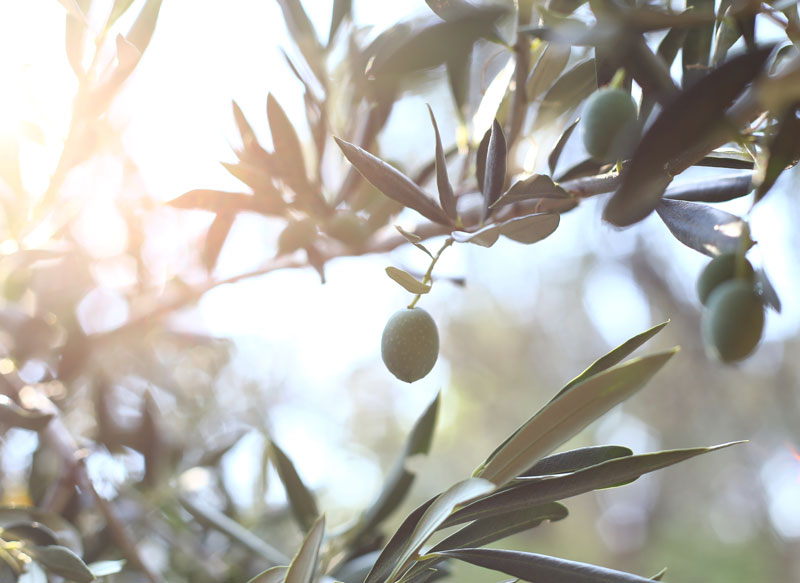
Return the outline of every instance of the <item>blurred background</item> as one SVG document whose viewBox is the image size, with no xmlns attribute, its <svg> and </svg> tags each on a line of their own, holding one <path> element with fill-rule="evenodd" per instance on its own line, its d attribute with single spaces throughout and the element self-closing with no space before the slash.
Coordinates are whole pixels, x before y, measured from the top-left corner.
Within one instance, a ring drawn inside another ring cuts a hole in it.
<svg viewBox="0 0 800 583">
<path fill-rule="evenodd" d="M 210 276 L 198 256 L 213 214 L 165 207 L 162 203 L 192 189 L 242 190 L 221 164 L 241 142 L 231 113 L 231 99 L 238 103 L 262 143 L 271 143 L 264 105 L 271 92 L 294 121 L 303 119 L 303 89 L 280 54 L 289 43 L 278 2 L 173 0 L 163 2 L 154 34 L 141 61 L 91 130 L 89 154 L 61 168 L 65 140 L 74 139 L 73 102 L 80 86 L 65 51 L 65 1 L 0 2 L 0 166 L 6 222 L 0 241 L 5 341 L 17 357 L 0 359 L 0 371 L 47 390 L 79 439 L 117 432 L 118 447 L 94 448 L 87 459 L 90 472 L 106 498 L 131 497 L 131 483 L 156 470 L 133 442 L 144 418 L 158 418 L 157 448 L 167 457 L 181 449 L 180 487 L 197 492 L 256 532 L 264 512 L 281 521 L 284 492 L 263 458 L 268 434 L 292 457 L 302 478 L 315 490 L 333 528 L 344 525 L 372 500 L 414 420 L 440 390 L 443 400 L 435 442 L 405 507 L 408 511 L 450 483 L 468 476 L 495 446 L 592 361 L 629 337 L 669 318 L 672 322 L 649 346 L 650 351 L 680 344 L 682 352 L 638 395 L 583 432 L 570 446 L 614 443 L 642 452 L 746 440 L 750 442 L 643 477 L 629 486 L 567 500 L 570 517 L 516 537 L 504 545 L 651 575 L 668 566 L 668 580 L 713 583 L 800 580 L 800 296 L 797 169 L 784 173 L 773 193 L 750 216 L 756 247 L 751 255 L 769 274 L 784 305 L 781 315 L 769 311 L 765 337 L 755 354 L 739 365 L 723 366 L 705 357 L 694 281 L 707 259 L 677 242 L 655 216 L 622 231 L 601 222 L 603 197 L 588 200 L 564 216 L 557 232 L 531 247 L 503 240 L 489 250 L 462 244 L 448 249 L 434 272 L 441 279 L 420 303 L 439 323 L 442 349 L 433 373 L 411 386 L 396 380 L 383 368 L 378 347 L 384 322 L 412 298 L 383 273 L 388 264 L 423 273 L 429 261 L 409 244 L 388 254 L 337 259 L 327 264 L 325 285 L 312 268 L 282 270 L 213 288 L 188 307 L 158 310 L 180 291 L 257 269 L 275 255 L 280 221 L 240 212 Z M 416 169 L 430 160 L 434 143 L 425 103 L 434 109 L 446 147 L 456 142 L 456 116 L 443 71 L 437 70 L 398 103 L 379 139 L 382 156 Z M 38 498 L 49 468 L 35 432 L 9 428 L 1 440 L 2 491 L 5 504 Z M 423 1 L 384 2 L 354 1 L 353 21 L 376 32 L 427 8 Z M 156 569 L 177 569 L 175 562 L 192 554 L 156 527 L 142 542 Z M 554 135 L 526 136 L 528 166 L 542 169 Z M 306 0 L 306 8 L 321 38 L 327 37 L 331 1 Z M 61 336 L 43 340 L 25 318 L 35 314 L 59 319 Z M 35 349 L 43 343 L 62 348 L 60 378 L 75 379 L 67 386 L 53 380 L 53 365 Z M 90 27 L 101 28 L 114 2 L 95 0 L 88 14 Z M 488 581 L 492 575 L 458 565 L 458 581 Z M 114 26 L 127 31 L 143 2 L 136 1 Z M 148 493 L 153 506 L 169 517 L 167 495 Z M 205 569 L 231 551 L 222 536 Z M 721 205 L 737 215 L 749 212 L 748 199 Z M 287 540 L 273 542 L 290 552 L 300 534 L 287 527 Z M 419 216 L 408 211 L 395 222 L 412 229 Z M 209 467 L 198 460 L 217 451 L 220 459 Z M 163 317 L 137 324 L 139 316 L 155 312 Z M 571 142 L 563 165 L 578 156 Z M 296 123 L 302 140 L 311 139 L 304 124 Z"/>
</svg>

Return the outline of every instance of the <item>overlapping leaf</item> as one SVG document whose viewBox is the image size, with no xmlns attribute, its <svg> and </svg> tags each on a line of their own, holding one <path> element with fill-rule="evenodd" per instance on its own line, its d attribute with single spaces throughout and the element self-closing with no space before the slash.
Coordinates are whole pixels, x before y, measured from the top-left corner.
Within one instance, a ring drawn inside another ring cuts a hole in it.
<svg viewBox="0 0 800 583">
<path fill-rule="evenodd" d="M 439 130 L 432 109 L 428 106 L 429 113 L 435 134 L 435 166 L 440 205 L 450 219 L 455 220 L 457 215 L 455 196 L 447 172 L 447 166 L 445 154 Z"/>
<path fill-rule="evenodd" d="M 559 214 L 539 213 L 513 218 L 499 223 L 493 224 L 473 232 L 454 231 L 451 235 L 455 241 L 472 243 L 484 247 L 491 247 L 499 238 L 501 234 L 515 241 L 530 244 L 545 238 L 554 232 L 558 226 L 560 219 Z"/>
<path fill-rule="evenodd" d="M 730 176 L 719 177 L 715 179 L 681 184 L 672 186 L 665 191 L 664 198 L 694 202 L 717 203 L 724 202 L 745 196 L 753 189 L 752 172 L 747 172 Z"/>
<path fill-rule="evenodd" d="M 740 238 L 745 234 L 746 224 L 740 217 L 704 204 L 668 199 L 662 199 L 656 208 L 660 217 L 677 240 L 689 247 L 711 257 L 724 253 L 735 252 L 740 249 Z M 753 242 L 749 242 L 746 247 L 751 246 Z"/>
</svg>

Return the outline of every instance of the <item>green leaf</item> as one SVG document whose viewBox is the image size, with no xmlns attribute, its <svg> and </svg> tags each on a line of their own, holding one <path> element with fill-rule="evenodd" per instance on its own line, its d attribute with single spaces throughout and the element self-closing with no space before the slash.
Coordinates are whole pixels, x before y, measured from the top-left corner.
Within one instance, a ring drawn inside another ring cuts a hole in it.
<svg viewBox="0 0 800 583">
<path fill-rule="evenodd" d="M 410 243 L 428 255 L 433 260 L 433 255 L 425 246 L 421 244 L 422 238 L 419 236 L 404 229 L 399 225 L 395 225 L 395 227 L 400 234 Z"/>
<path fill-rule="evenodd" d="M 672 186 L 666 190 L 663 198 L 693 202 L 720 203 L 743 197 L 753 190 L 752 171 L 739 174 L 701 181 L 681 184 Z"/>
<path fill-rule="evenodd" d="M 501 485 L 516 477 L 537 461 L 583 429 L 593 421 L 640 390 L 652 377 L 679 349 L 674 349 L 631 360 L 601 372 L 575 385 L 550 402 L 521 427 L 513 436 L 475 475 Z"/>
<path fill-rule="evenodd" d="M 89 569 L 95 577 L 103 577 L 116 574 L 121 572 L 125 566 L 127 561 L 123 559 L 121 560 L 112 560 L 98 561 L 88 564 Z"/>
<path fill-rule="evenodd" d="M 573 110 L 597 88 L 595 65 L 594 59 L 587 59 L 580 62 L 564 73 L 546 93 L 537 112 L 533 127 L 534 132 L 546 127 L 562 115 Z"/>
<path fill-rule="evenodd" d="M 758 203 L 769 191 L 784 170 L 797 164 L 800 159 L 800 103 L 786 111 L 780 118 L 778 130 L 770 141 L 768 148 L 769 153 L 764 178 L 758 186 L 755 193 L 754 204 Z"/>
<path fill-rule="evenodd" d="M 358 529 L 358 536 L 353 536 L 354 540 L 360 538 L 361 533 L 366 533 L 370 532 L 396 509 L 405 498 L 415 478 L 415 474 L 406 468 L 406 461 L 413 456 L 428 453 L 432 442 L 441 399 L 441 392 L 437 395 L 417 420 L 408 436 L 404 447 L 394 464 L 385 481 L 381 492 L 377 499 L 362 515 Z"/>
<path fill-rule="evenodd" d="M 488 217 L 491 209 L 503 192 L 507 173 L 507 146 L 503 129 L 495 117 L 492 126 L 487 150 L 485 170 L 482 193 L 484 200 L 484 218 Z"/>
<path fill-rule="evenodd" d="M 267 569 L 249 580 L 247 583 L 284 583 L 288 569 L 286 566 L 277 566 Z"/>
<path fill-rule="evenodd" d="M 682 82 L 683 87 L 688 87 L 701 79 L 707 74 L 709 66 L 714 27 L 713 15 L 714 11 L 714 0 L 689 0 L 686 7 L 689 11 L 686 15 L 700 15 L 707 14 L 711 16 L 707 23 L 701 26 L 691 27 L 688 31 L 682 47 L 682 67 L 683 71 Z"/>
<path fill-rule="evenodd" d="M 180 501 L 181 505 L 200 523 L 215 529 L 225 534 L 268 562 L 274 564 L 285 564 L 290 560 L 279 551 L 221 512 L 206 504 L 201 507 L 193 502 L 188 498 L 181 496 Z"/>
<path fill-rule="evenodd" d="M 771 51 L 771 47 L 736 57 L 722 65 L 682 92 L 665 107 L 644 134 L 622 178 L 620 186 L 609 201 L 604 211 L 604 219 L 617 226 L 627 226 L 645 218 L 656 208 L 671 179 L 665 168 L 669 162 L 699 142 L 723 123 L 726 109 L 755 77 L 759 74 Z"/>
<path fill-rule="evenodd" d="M 570 46 L 548 43 L 533 68 L 528 78 L 526 85 L 526 96 L 529 101 L 533 101 L 550 88 L 566 67 L 570 58 L 571 50 Z"/>
<path fill-rule="evenodd" d="M 498 239 L 501 234 L 519 242 L 532 243 L 541 240 L 553 233 L 558 226 L 560 218 L 558 214 L 544 213 L 539 213 L 511 219 L 500 223 L 489 225 L 474 232 L 454 231 L 451 235 L 456 242 L 475 244 L 484 247 L 491 247 Z"/>
<path fill-rule="evenodd" d="M 443 526 L 448 527 L 482 518 L 519 511 L 529 507 L 564 499 L 595 490 L 617 486 L 631 481 L 646 473 L 652 472 L 684 461 L 697 456 L 744 442 L 733 442 L 710 447 L 673 450 L 614 458 L 565 475 L 554 476 L 521 478 L 511 487 L 499 491 L 458 510 Z"/>
<path fill-rule="evenodd" d="M 314 523 L 308 532 L 300 548 L 290 564 L 287 571 L 284 579 L 285 583 L 311 583 L 318 565 L 319 553 L 323 538 L 325 529 L 325 519 L 323 514 Z"/>
<path fill-rule="evenodd" d="M 489 144 L 492 128 L 490 127 L 485 133 L 478 146 L 476 153 L 476 177 L 479 189 L 483 193 L 486 167 L 486 162 Z"/>
<path fill-rule="evenodd" d="M 76 583 L 89 583 L 95 580 L 95 577 L 81 558 L 69 549 L 65 547 L 56 545 L 48 545 L 44 546 L 25 546 L 26 550 L 36 561 L 40 563 L 49 571 L 55 574 L 63 577 Z"/>
<path fill-rule="evenodd" d="M 446 225 L 450 225 L 450 220 L 442 209 L 432 201 L 424 191 L 409 178 L 388 164 L 357 146 L 338 138 L 334 138 L 346 157 L 363 177 L 386 196 L 418 212 L 425 217 L 434 222 Z"/>
<path fill-rule="evenodd" d="M 560 390 L 555 399 L 575 385 L 621 362 L 638 348 L 662 330 L 669 323 L 669 319 L 641 333 L 636 335 L 598 359 L 579 375 L 572 380 Z"/>
<path fill-rule="evenodd" d="M 427 294 L 431 289 L 431 285 L 422 283 L 409 273 L 403 270 L 390 266 L 385 269 L 388 276 L 409 292 L 415 294 Z"/>
<path fill-rule="evenodd" d="M 562 152 L 567 142 L 580 121 L 580 117 L 579 117 L 563 131 L 556 144 L 548 157 L 548 166 L 551 176 L 555 174 L 556 168 Z"/>
<path fill-rule="evenodd" d="M 292 513 L 303 531 L 308 532 L 317 521 L 320 513 L 314 496 L 302 481 L 290 459 L 274 441 L 270 441 L 268 447 L 270 459 L 274 465 L 284 486 Z"/>
<path fill-rule="evenodd" d="M 162 0 L 147 0 L 141 11 L 137 17 L 126 38 L 131 43 L 143 54 L 149 44 L 156 26 Z"/>
<path fill-rule="evenodd" d="M 485 568 L 502 572 L 513 577 L 529 581 L 568 583 L 646 583 L 651 580 L 639 576 L 584 563 L 580 563 L 538 554 L 497 549 L 457 549 L 438 553 L 445 557 L 458 559 Z"/>
<path fill-rule="evenodd" d="M 428 105 L 428 109 L 435 134 L 435 166 L 440 205 L 450 219 L 455 220 L 457 216 L 456 203 L 453 189 L 448 177 L 446 159 L 437 123 L 430 105 Z"/>
<path fill-rule="evenodd" d="M 5 395 L 0 395 L 0 424 L 12 427 L 17 427 L 34 431 L 41 431 L 46 428 L 54 415 L 50 413 L 44 413 L 40 411 L 24 409 Z"/>
<path fill-rule="evenodd" d="M 418 553 L 421 547 L 458 506 L 491 492 L 495 487 L 492 483 L 479 478 L 471 478 L 455 484 L 431 501 L 423 505 L 410 515 L 387 544 L 366 579 L 364 583 L 375 583 L 379 582 L 392 583 L 408 566 L 409 561 Z"/>
<path fill-rule="evenodd" d="M 534 174 L 526 178 L 516 181 L 494 204 L 495 208 L 506 204 L 528 200 L 547 198 L 553 198 L 557 199 L 570 198 L 566 190 L 554 183 L 550 177 L 539 174 Z"/>
<path fill-rule="evenodd" d="M 569 473 L 613 459 L 629 456 L 633 454 L 631 449 L 621 446 L 609 445 L 607 446 L 590 446 L 550 455 L 542 459 L 520 475 L 521 477 L 551 475 Z"/>
<path fill-rule="evenodd" d="M 704 204 L 668 199 L 662 199 L 656 209 L 658 214 L 675 238 L 685 245 L 710 257 L 725 253 L 735 253 L 740 247 L 740 238 L 746 231 L 747 226 L 744 220 L 739 217 Z M 747 249 L 753 244 L 750 240 Z"/>
<path fill-rule="evenodd" d="M 472 46 L 469 49 L 452 55 L 445 63 L 447 76 L 449 85 L 456 107 L 460 122 L 465 125 L 468 116 L 470 73 L 470 67 L 472 60 Z"/>
</svg>

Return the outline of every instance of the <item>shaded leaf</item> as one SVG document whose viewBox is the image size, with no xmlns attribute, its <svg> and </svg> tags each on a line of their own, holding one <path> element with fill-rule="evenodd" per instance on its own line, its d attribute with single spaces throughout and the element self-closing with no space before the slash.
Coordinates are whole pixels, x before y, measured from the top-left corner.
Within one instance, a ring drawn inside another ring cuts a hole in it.
<svg viewBox="0 0 800 583">
<path fill-rule="evenodd" d="M 546 93 L 538 110 L 534 123 L 533 130 L 537 131 L 545 127 L 562 115 L 574 109 L 597 88 L 595 65 L 594 59 L 587 59 L 580 62 L 564 73 Z"/>
<path fill-rule="evenodd" d="M 233 225 L 236 217 L 235 213 L 220 213 L 215 218 L 207 231 L 202 254 L 202 260 L 207 272 L 211 273 L 215 267 L 222 249 Z"/>
<path fill-rule="evenodd" d="M 739 56 L 725 63 L 682 92 L 665 107 L 644 134 L 631 160 L 627 171 L 623 173 L 621 185 L 611 198 L 604 211 L 604 219 L 617 226 L 627 226 L 645 218 L 657 205 L 671 179 L 664 169 L 668 162 L 696 144 L 723 122 L 726 109 L 752 80 L 759 74 L 771 51 L 767 48 Z"/>
<path fill-rule="evenodd" d="M 255 554 L 272 564 L 284 564 L 289 562 L 288 558 L 281 552 L 220 511 L 207 504 L 200 505 L 193 502 L 187 497 L 181 495 L 180 503 L 197 521 L 204 525 L 215 529 L 225 534 Z"/>
<path fill-rule="evenodd" d="M 431 221 L 446 225 L 450 224 L 450 220 L 441 208 L 436 205 L 417 185 L 406 176 L 388 164 L 357 146 L 338 138 L 334 138 L 346 157 L 366 180 L 388 197 L 418 212 Z"/>
<path fill-rule="evenodd" d="M 528 200 L 546 198 L 554 198 L 558 199 L 569 198 L 569 194 L 561 187 L 554 183 L 552 179 L 546 175 L 534 174 L 526 178 L 517 181 L 496 201 L 494 206 L 498 207 L 508 203 L 518 202 Z"/>
<path fill-rule="evenodd" d="M 260 147 L 254 131 L 245 116 L 239 105 L 238 105 L 235 100 L 232 103 L 234 118 L 245 150 L 258 146 Z"/>
<path fill-rule="evenodd" d="M 695 166 L 714 167 L 733 169 L 743 169 L 752 170 L 755 165 L 753 158 L 750 154 L 737 151 L 713 151 L 695 164 Z"/>
<path fill-rule="evenodd" d="M 479 189 L 483 193 L 486 167 L 486 162 L 490 138 L 491 138 L 491 128 L 486 131 L 478 146 L 476 154 L 476 177 Z"/>
<path fill-rule="evenodd" d="M 567 142 L 580 121 L 580 117 L 579 117 L 563 131 L 556 144 L 548 157 L 548 166 L 551 176 L 555 174 L 556 168 L 562 152 Z"/>
<path fill-rule="evenodd" d="M 352 8 L 352 0 L 334 0 L 332 10 L 332 15 L 328 38 L 328 46 L 330 46 L 342 22 L 345 18 L 350 16 Z"/>
<path fill-rule="evenodd" d="M 497 224 L 493 224 L 473 232 L 454 231 L 451 235 L 456 242 L 471 243 L 484 247 L 491 247 L 498 239 L 501 234 L 505 235 L 519 242 L 532 243 L 547 237 L 554 232 L 560 222 L 559 214 L 539 213 L 515 218 Z"/>
<path fill-rule="evenodd" d="M 504 189 L 507 170 L 507 146 L 503 129 L 495 117 L 492 126 L 487 150 L 485 170 L 482 193 L 484 200 L 484 217 L 488 217 L 491 209 L 500 196 Z"/>
<path fill-rule="evenodd" d="M 284 583 L 288 569 L 286 566 L 276 566 L 267 569 L 249 580 L 247 583 Z"/>
<path fill-rule="evenodd" d="M 307 65 L 320 84 L 324 85 L 328 81 L 324 65 L 321 47 L 313 26 L 300 0 L 278 0 L 282 10 L 287 29 L 293 42 L 299 49 Z"/>
<path fill-rule="evenodd" d="M 767 305 L 773 308 L 778 313 L 780 313 L 782 309 L 781 301 L 768 276 L 763 268 L 758 268 L 756 271 L 756 277 L 759 284 L 761 295 Z"/>
<path fill-rule="evenodd" d="M 673 450 L 615 458 L 568 474 L 556 476 L 521 478 L 511 487 L 499 491 L 475 502 L 457 511 L 443 526 L 448 527 L 482 518 L 519 511 L 528 507 L 568 498 L 594 490 L 612 487 L 634 480 L 640 476 L 681 462 L 700 455 L 744 442 L 733 442 L 710 447 Z"/>
<path fill-rule="evenodd" d="M 758 203 L 769 191 L 784 170 L 797 164 L 800 159 L 800 104 L 788 109 L 780 119 L 778 130 L 771 140 L 768 146 L 769 155 L 764 177 L 755 191 L 754 204 Z"/>
<path fill-rule="evenodd" d="M 409 292 L 415 294 L 427 294 L 431 289 L 431 285 L 422 283 L 409 273 L 403 270 L 390 266 L 385 269 L 388 276 Z"/>
<path fill-rule="evenodd" d="M 147 0 L 140 12 L 126 37 L 127 41 L 132 44 L 143 54 L 149 44 L 155 29 L 162 2 L 162 0 Z"/>
<path fill-rule="evenodd" d="M 732 200 L 747 195 L 753 188 L 752 180 L 753 176 L 751 172 L 739 174 L 708 180 L 680 184 L 669 187 L 664 194 L 664 198 L 694 202 L 718 203 Z"/>
<path fill-rule="evenodd" d="M 428 109 L 435 134 L 435 166 L 440 205 L 447 215 L 452 219 L 456 219 L 457 215 L 455 196 L 447 172 L 447 166 L 445 154 L 437 124 L 432 110 L 428 104 Z"/>
<path fill-rule="evenodd" d="M 53 418 L 53 414 L 48 413 L 44 413 L 40 411 L 24 409 L 5 395 L 0 395 L 0 424 L 11 427 L 17 427 L 37 432 L 43 430 Z"/>
<path fill-rule="evenodd" d="M 469 87 L 470 83 L 470 67 L 472 60 L 472 47 L 467 48 L 469 49 L 451 56 L 445 63 L 447 76 L 449 85 L 456 107 L 459 118 L 462 123 L 466 123 Z"/>
<path fill-rule="evenodd" d="M 526 85 L 526 95 L 529 101 L 533 101 L 550 88 L 566 67 L 570 58 L 571 50 L 569 46 L 548 43 L 539 57 L 528 78 Z"/>
<path fill-rule="evenodd" d="M 561 583 L 647 583 L 649 579 L 623 572 L 583 563 L 532 553 L 495 549 L 460 549 L 439 552 L 446 557 L 458 559 L 478 566 L 502 572 L 508 575 L 529 581 L 549 581 Z"/>
<path fill-rule="evenodd" d="M 95 580 L 95 577 L 81 558 L 76 555 L 73 551 L 63 546 L 54 545 L 38 546 L 26 546 L 26 550 L 32 557 L 49 571 L 76 583 L 89 583 Z"/>
<path fill-rule="evenodd" d="M 285 583 L 311 583 L 318 565 L 319 553 L 323 538 L 325 529 L 325 518 L 323 514 L 316 520 L 310 529 L 297 553 L 290 564 L 286 573 L 285 579 Z"/>
<path fill-rule="evenodd" d="M 668 199 L 662 199 L 656 209 L 658 214 L 675 238 L 685 245 L 710 257 L 725 253 L 735 253 L 740 247 L 740 237 L 745 233 L 746 225 L 745 221 L 737 216 L 704 204 Z M 752 241 L 746 247 L 752 246 Z"/>
<path fill-rule="evenodd" d="M 218 213 L 228 213 L 240 211 L 250 211 L 265 214 L 283 216 L 286 204 L 280 198 L 266 198 L 243 193 L 199 189 L 187 192 L 172 200 L 167 202 L 168 205 L 178 208 L 203 210 Z"/>
<path fill-rule="evenodd" d="M 590 446 L 550 455 L 542 459 L 520 475 L 520 477 L 550 475 L 568 473 L 588 467 L 613 459 L 629 456 L 633 454 L 632 450 L 622 446 L 609 445 L 605 446 Z"/>
<path fill-rule="evenodd" d="M 268 446 L 270 459 L 274 465 L 284 486 L 292 513 L 298 523 L 305 532 L 309 531 L 315 523 L 320 515 L 316 501 L 314 496 L 304 483 L 298 474 L 292 461 L 274 441 L 270 441 Z"/>
<path fill-rule="evenodd" d="M 690 0 L 687 4 L 687 14 L 695 14 L 700 15 L 707 14 L 712 17 L 705 25 L 689 28 L 682 47 L 682 67 L 683 71 L 682 82 L 684 88 L 698 81 L 707 74 L 709 65 L 714 26 L 713 14 L 714 10 L 714 0 Z"/>
<path fill-rule="evenodd" d="M 383 488 L 377 499 L 363 515 L 360 521 L 359 533 L 369 532 L 384 520 L 405 498 L 416 475 L 406 468 L 406 461 L 414 455 L 428 454 L 432 441 L 442 394 L 438 392 L 436 397 L 428 406 L 416 422 L 408 436 L 403 449 L 384 482 Z"/>
<path fill-rule="evenodd" d="M 677 352 L 677 348 L 651 355 L 632 359 L 596 374 L 575 385 L 545 406 L 520 428 L 513 436 L 475 475 L 501 485 L 511 480 L 612 408 L 640 390 L 665 363 Z"/>
</svg>

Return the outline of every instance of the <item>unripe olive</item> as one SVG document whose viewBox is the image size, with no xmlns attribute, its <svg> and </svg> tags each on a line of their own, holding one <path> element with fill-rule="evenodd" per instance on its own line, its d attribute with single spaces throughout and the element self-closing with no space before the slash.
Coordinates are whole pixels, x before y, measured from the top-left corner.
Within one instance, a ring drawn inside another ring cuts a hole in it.
<svg viewBox="0 0 800 583">
<path fill-rule="evenodd" d="M 394 313 L 385 326 L 382 337 L 381 350 L 383 360 L 388 370 L 400 380 L 411 383 L 424 377 L 430 372 L 438 358 L 439 342 L 437 327 L 435 322 L 428 312 L 420 308 L 407 308 Z"/>
<path fill-rule="evenodd" d="M 619 89 L 600 89 L 587 100 L 582 113 L 583 141 L 586 151 L 595 159 L 605 162 L 613 162 L 627 155 L 632 145 L 635 135 L 637 116 L 637 104 L 628 93 Z"/>
<path fill-rule="evenodd" d="M 706 305 L 711 294 L 718 286 L 725 282 L 736 278 L 736 272 L 738 257 L 736 253 L 726 253 L 715 257 L 708 263 L 699 276 L 697 282 L 697 293 L 702 304 Z M 743 269 L 741 275 L 741 279 L 752 284 L 755 279 L 755 275 L 752 265 L 746 258 L 742 258 Z"/>
<path fill-rule="evenodd" d="M 702 326 L 703 337 L 708 352 L 722 362 L 731 362 L 743 359 L 755 349 L 762 335 L 764 324 L 764 308 L 760 297 L 751 282 L 735 279 L 721 284 L 711 294 L 708 300 L 707 310 L 703 317 Z"/>
<path fill-rule="evenodd" d="M 315 221 L 309 218 L 305 218 L 297 220 L 291 220 L 286 226 L 279 236 L 278 243 L 278 251 L 279 255 L 291 253 L 299 249 L 310 246 L 315 240 L 317 233 Z"/>
</svg>

